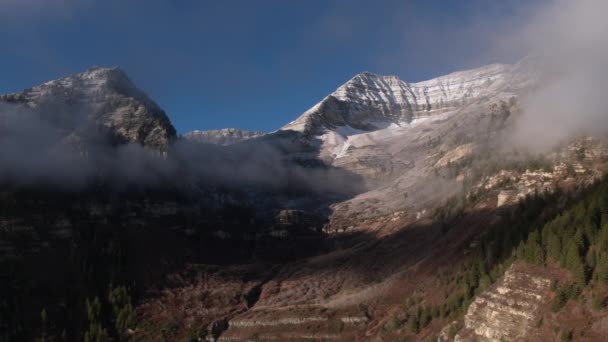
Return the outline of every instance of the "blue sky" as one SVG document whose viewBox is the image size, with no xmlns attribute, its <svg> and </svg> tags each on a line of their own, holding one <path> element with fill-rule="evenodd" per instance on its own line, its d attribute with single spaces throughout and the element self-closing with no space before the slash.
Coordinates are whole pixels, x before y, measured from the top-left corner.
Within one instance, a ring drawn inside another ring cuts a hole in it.
<svg viewBox="0 0 608 342">
<path fill-rule="evenodd" d="M 180 134 L 195 129 L 213 129 L 227 127 L 271 131 L 292 120 L 357 73 L 367 71 L 383 74 L 395 74 L 408 81 L 420 81 L 452 71 L 494 62 L 513 62 L 525 52 L 513 47 L 513 29 L 524 24 L 541 0 L 413 0 L 409 1 L 315 0 L 302 1 L 268 0 L 251 1 L 157 0 L 0 0 L 0 38 L 3 50 L 0 59 L 0 93 L 12 92 L 97 65 L 121 67 L 145 91 L 164 108 Z"/>
</svg>

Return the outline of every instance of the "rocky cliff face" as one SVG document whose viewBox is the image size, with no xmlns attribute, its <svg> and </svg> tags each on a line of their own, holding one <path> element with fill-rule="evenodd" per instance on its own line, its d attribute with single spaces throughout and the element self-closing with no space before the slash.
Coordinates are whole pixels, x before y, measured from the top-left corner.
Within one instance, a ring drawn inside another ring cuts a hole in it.
<svg viewBox="0 0 608 342">
<path fill-rule="evenodd" d="M 147 193 L 127 199 L 111 197 L 86 201 L 80 193 L 69 199 L 38 201 L 35 196 L 3 194 L 4 207 L 14 211 L 0 218 L 0 252 L 13 257 L 25 251 L 44 261 L 40 250 L 55 248 L 61 251 L 72 236 L 89 227 L 109 228 L 129 253 L 129 283 L 139 284 L 138 293 L 145 293 L 136 315 L 144 321 L 132 333 L 143 340 L 282 340 L 391 341 L 408 336 L 412 340 L 431 340 L 451 320 L 464 325 L 455 339 L 462 341 L 524 340 L 539 318 L 537 311 L 547 297 L 548 279 L 531 267 L 514 267 L 497 283 L 474 299 L 467 286 L 481 275 L 466 269 L 468 258 L 481 252 L 484 234 L 499 221 L 524 215 L 509 210 L 526 194 L 555 190 L 563 184 L 584 185 L 596 178 L 605 160 L 604 147 L 593 148 L 590 141 L 563 157 L 550 159 L 546 172 L 541 165 L 508 165 L 500 147 L 503 135 L 517 115 L 517 96 L 536 81 L 531 73 L 522 73 L 524 63 L 513 65 L 494 65 L 411 84 L 394 77 L 361 73 L 282 130 L 264 135 L 232 129 L 189 133 L 184 138 L 225 145 L 252 139 L 230 147 L 190 145 L 223 155 L 232 150 L 250 158 L 252 151 L 268 149 L 274 156 L 250 173 L 263 173 L 287 160 L 303 167 L 292 173 L 312 174 L 332 168 L 344 171 L 335 177 L 285 178 L 306 190 L 318 185 L 313 182 L 337 183 L 351 190 L 358 187 L 349 177 L 353 172 L 371 183 L 367 190 L 347 192 L 343 197 L 275 190 L 259 193 L 246 188 L 234 193 L 210 187 L 187 193 Z M 176 135 L 165 114 L 117 69 L 95 69 L 13 94 L 0 97 L 2 101 L 32 111 L 64 128 L 66 138 L 87 137 L 93 127 L 111 135 L 117 143 L 134 142 L 163 150 Z M 55 217 L 56 208 L 65 209 L 71 201 L 69 217 Z M 31 322 L 39 322 L 40 303 L 36 302 Z M 242 166 L 242 158 L 235 158 L 234 168 Z M 447 197 L 461 202 L 442 204 Z M 571 173 L 562 163 L 576 166 Z M 26 240 L 30 248 L 16 244 Z M 569 154 L 579 155 L 576 164 Z M 96 269 L 77 265 L 79 270 Z"/>
<path fill-rule="evenodd" d="M 81 142 L 101 133 L 115 143 L 135 142 L 154 149 L 165 150 L 176 136 L 175 130 L 165 112 L 132 83 L 125 73 L 117 68 L 103 68 L 95 67 L 84 72 L 48 82 L 25 90 L 19 93 L 9 94 L 0 96 L 0 103 L 15 106 L 17 110 L 25 110 L 33 112 L 62 131 L 62 135 L 70 142 Z"/>
<path fill-rule="evenodd" d="M 491 342 L 524 340 L 532 329 L 538 324 L 540 318 L 539 311 L 541 304 L 549 300 L 551 280 L 539 274 L 535 268 L 516 264 L 507 271 L 502 278 L 495 286 L 479 295 L 469 307 L 464 319 L 465 328 L 454 337 L 454 341 L 486 341 Z"/>
<path fill-rule="evenodd" d="M 347 170 L 370 181 L 374 190 L 365 195 L 366 201 L 377 200 L 384 203 L 376 207 L 382 207 L 391 202 L 403 203 L 403 193 L 423 195 L 424 198 L 410 196 L 411 201 L 420 203 L 429 199 L 433 195 L 424 189 L 437 170 L 465 162 L 482 147 L 498 139 L 499 133 L 515 106 L 518 97 L 539 82 L 540 76 L 534 70 L 534 60 L 525 59 L 514 65 L 494 64 L 471 70 L 457 72 L 426 81 L 415 83 L 408 83 L 395 76 L 381 76 L 367 72 L 357 75 L 292 122 L 283 127 L 280 131 L 296 131 L 319 144 L 317 158 L 332 166 Z M 356 206 L 355 213 L 365 212 L 366 208 Z M 451 189 L 455 186 L 443 184 L 440 188 Z"/>
<path fill-rule="evenodd" d="M 234 128 L 225 128 L 227 129 L 213 130 L 207 130 L 203 131 L 197 130 L 184 134 L 183 138 L 196 142 L 220 145 L 229 145 L 265 135 L 265 132 L 251 131 L 242 130 Z"/>
<path fill-rule="evenodd" d="M 533 75 L 523 75 L 524 61 L 515 65 L 495 64 L 475 69 L 458 72 L 426 81 L 415 83 L 409 83 L 396 76 L 382 76 L 367 72 L 357 75 L 303 114 L 295 120 L 286 125 L 281 129 L 300 131 L 321 135 L 325 130 L 335 130 L 339 128 L 360 130 L 364 132 L 385 128 L 393 124 L 410 123 L 413 119 L 461 108 L 476 101 L 490 96 L 511 95 L 526 86 L 534 79 Z"/>
</svg>

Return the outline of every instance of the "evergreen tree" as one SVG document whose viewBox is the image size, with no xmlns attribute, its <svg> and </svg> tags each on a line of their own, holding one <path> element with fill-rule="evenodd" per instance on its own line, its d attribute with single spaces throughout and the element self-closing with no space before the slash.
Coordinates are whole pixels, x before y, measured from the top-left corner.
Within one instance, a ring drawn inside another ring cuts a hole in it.
<svg viewBox="0 0 608 342">
<path fill-rule="evenodd" d="M 120 286 L 115 288 L 110 289 L 108 299 L 112 307 L 115 327 L 118 334 L 123 334 L 128 328 L 132 328 L 135 324 L 136 317 L 135 316 L 135 310 L 131 302 L 131 298 L 126 287 L 124 286 Z"/>
<path fill-rule="evenodd" d="M 588 242 L 584 235 L 583 230 L 579 229 L 577 229 L 572 239 L 573 244 L 576 246 L 579 256 L 584 254 L 583 252 L 588 245 Z"/>
<path fill-rule="evenodd" d="M 548 236 L 545 238 L 546 244 L 546 255 L 554 260 L 561 260 L 563 256 L 562 253 L 563 253 L 562 244 L 560 239 L 556 233 L 547 229 L 548 233 L 546 235 Z"/>
<path fill-rule="evenodd" d="M 534 231 L 528 235 L 528 239 L 524 247 L 523 256 L 524 260 L 529 261 L 527 262 L 538 264 L 542 264 L 544 260 L 540 234 L 538 231 Z"/>
<path fill-rule="evenodd" d="M 585 266 L 580 258 L 576 258 L 573 262 L 572 268 L 570 269 L 574 275 L 578 283 L 582 285 L 586 285 L 588 280 L 587 273 Z"/>
<path fill-rule="evenodd" d="M 105 342 L 109 341 L 109 336 L 106 330 L 101 323 L 101 304 L 98 297 L 95 297 L 93 301 L 86 299 L 86 307 L 89 324 L 88 330 L 85 332 L 84 339 L 85 342 Z"/>
<path fill-rule="evenodd" d="M 598 235 L 596 239 L 596 242 L 600 250 L 604 250 L 604 251 L 608 250 L 608 221 L 602 224 L 601 228 L 598 233 Z"/>
<path fill-rule="evenodd" d="M 596 280 L 603 284 L 608 284 L 608 258 L 605 253 L 602 253 L 598 258 L 598 260 L 597 265 L 595 269 L 594 276 Z"/>
<path fill-rule="evenodd" d="M 608 216 L 608 190 L 607 192 L 605 188 L 605 184 L 599 196 L 599 198 L 598 203 L 600 211 L 603 214 L 607 214 Z"/>
<path fill-rule="evenodd" d="M 588 269 L 593 270 L 596 268 L 597 262 L 597 254 L 595 250 L 596 249 L 589 249 L 586 256 L 585 257 L 585 263 Z"/>
<path fill-rule="evenodd" d="M 47 313 L 45 308 L 44 307 L 41 311 L 40 317 L 41 329 L 40 336 L 38 339 L 39 342 L 44 342 L 49 341 L 48 333 L 47 329 L 48 319 Z"/>
<path fill-rule="evenodd" d="M 562 266 L 570 270 L 574 268 L 578 260 L 580 259 L 579 248 L 576 241 L 572 240 L 567 244 L 567 246 L 565 252 L 563 255 L 562 262 Z"/>
</svg>

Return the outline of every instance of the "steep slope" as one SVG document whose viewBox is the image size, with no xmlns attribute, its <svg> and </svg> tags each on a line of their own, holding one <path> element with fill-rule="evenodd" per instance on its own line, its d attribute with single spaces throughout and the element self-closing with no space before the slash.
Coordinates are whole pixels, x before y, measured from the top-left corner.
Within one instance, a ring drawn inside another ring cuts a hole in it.
<svg viewBox="0 0 608 342">
<path fill-rule="evenodd" d="M 418 102 L 415 89 L 393 77 L 384 78 L 366 73 L 357 76 L 291 124 L 259 140 L 280 146 L 286 158 L 305 160 L 319 158 L 328 166 L 344 169 L 362 176 L 369 182 L 370 189 L 350 199 L 335 201 L 331 208 L 330 221 L 321 227 L 329 248 L 319 255 L 284 264 L 266 266 L 271 272 L 259 277 L 249 277 L 241 284 L 230 275 L 224 282 L 219 274 L 211 276 L 212 280 L 198 276 L 184 281 L 169 292 L 158 297 L 143 310 L 151 322 L 163 322 L 167 307 L 179 306 L 170 313 L 173 320 L 189 322 L 179 326 L 176 338 L 196 329 L 196 336 L 229 341 L 266 340 L 360 340 L 393 341 L 403 338 L 432 341 L 444 326 L 454 319 L 461 319 L 475 295 L 485 290 L 507 269 L 508 258 L 532 227 L 544 222 L 544 215 L 553 215 L 564 198 L 552 197 L 537 204 L 534 193 L 559 194 L 559 190 L 588 186 L 602 173 L 607 150 L 605 142 L 585 138 L 539 158 L 511 151 L 503 143 L 520 114 L 518 99 L 539 83 L 531 61 L 525 60 L 513 66 L 496 65 L 454 74 L 423 83 L 429 90 L 428 103 L 410 111 L 408 105 Z M 199 297 L 233 299 L 233 304 L 209 304 L 198 312 L 190 299 Z M 515 227 L 508 237 L 487 241 L 504 227 Z M 505 330 L 505 336 L 517 336 L 518 332 Z M 225 271 L 231 274 L 241 272 L 228 266 Z M 141 333 L 147 337 L 155 336 L 156 330 Z M 209 314 L 220 307 L 224 311 L 219 315 Z M 243 286 L 241 292 L 234 293 L 234 285 Z M 453 79 L 461 80 L 462 87 L 444 86 L 458 84 Z M 480 267 L 477 257 L 487 263 Z"/>
<path fill-rule="evenodd" d="M 494 65 L 411 85 L 394 78 L 362 73 L 282 130 L 226 146 L 187 144 L 199 155 L 220 157 L 201 160 L 204 167 L 231 159 L 220 175 L 238 190 L 232 192 L 212 186 L 185 193 L 167 191 L 118 194 L 93 191 L 88 194 L 2 193 L 0 250 L 7 258 L 1 277 L 17 280 L 0 285 L 4 298 L 19 298 L 0 306 L 0 317 L 24 337 L 51 332 L 58 337 L 63 327 L 80 326 L 67 332 L 70 339 L 79 340 L 88 328 L 104 327 L 113 337 L 149 341 L 207 340 L 211 341 L 306 340 L 364 341 L 433 340 L 449 325 L 446 340 L 481 335 L 515 337 L 536 332 L 537 320 L 546 316 L 547 282 L 535 289 L 525 282 L 536 269 L 524 263 L 506 272 L 516 257 L 539 254 L 524 252 L 529 235 L 576 201 L 585 187 L 593 186 L 607 166 L 608 146 L 603 139 L 578 139 L 538 158 L 503 146 L 519 114 L 518 98 L 537 84 L 534 68 L 527 60 L 512 66 Z M 231 130 L 201 135 L 222 145 L 249 135 Z M 591 219 L 570 226 L 597 232 L 605 217 L 589 209 Z M 529 292 L 544 298 L 527 306 L 502 295 L 505 291 L 526 296 Z M 34 278 L 42 290 L 49 278 L 57 281 L 52 292 L 30 291 L 23 284 Z M 98 321 L 83 311 L 98 296 L 104 317 Z M 265 174 L 263 189 L 250 189 L 248 181 Z M 262 159 L 254 168 L 244 167 L 246 159 Z M 362 176 L 369 184 L 364 192 L 357 185 Z M 41 311 L 52 317 L 48 332 Z M 120 324 L 125 312 L 137 318 Z M 66 295 L 79 297 L 64 307 Z M 276 168 L 291 162 L 299 168 Z M 15 316 L 13 307 L 23 307 L 28 307 Z M 486 314 L 499 316 L 497 321 L 486 320 Z M 35 327 L 24 332 L 22 321 Z M 476 333 L 474 325 L 488 328 Z M 29 259 L 14 258 L 25 253 Z M 326 170 L 344 171 L 333 175 Z"/>
<path fill-rule="evenodd" d="M 104 68 L 94 67 L 84 72 L 48 82 L 25 90 L 19 93 L 9 94 L 0 96 L 0 103 L 18 110 L 33 112 L 46 122 L 61 130 L 64 137 L 72 142 L 81 143 L 100 133 L 113 143 L 135 142 L 151 148 L 165 150 L 176 136 L 175 130 L 164 111 L 133 84 L 124 72 L 117 68 Z"/>
<path fill-rule="evenodd" d="M 366 178 L 374 188 L 384 185 L 384 189 L 398 193 L 397 200 L 401 203 L 403 193 L 420 193 L 410 187 L 428 183 L 423 180 L 432 176 L 436 169 L 435 165 L 444 154 L 459 147 L 470 155 L 479 145 L 486 144 L 486 140 L 496 140 L 496 133 L 511 111 L 516 109 L 517 99 L 540 82 L 541 77 L 535 58 L 527 58 L 513 65 L 495 64 L 475 69 L 457 72 L 419 83 L 404 82 L 395 76 L 381 76 L 369 73 L 359 74 L 293 121 L 283 127 L 281 131 L 297 131 L 320 145 L 317 157 L 329 165 L 347 170 Z M 376 192 L 372 196 L 385 199 L 396 196 Z M 414 202 L 420 198 L 410 198 Z"/>
<path fill-rule="evenodd" d="M 335 130 L 341 127 L 363 131 L 371 131 L 384 128 L 393 124 L 410 123 L 413 119 L 461 108 L 478 100 L 503 94 L 508 97 L 522 88 L 534 75 L 521 76 L 523 61 L 515 65 L 495 64 L 475 69 L 458 72 L 426 81 L 415 83 L 409 83 L 401 80 L 396 76 L 382 76 L 367 72 L 357 75 L 303 114 L 295 120 L 284 126 L 281 130 L 292 130 L 306 132 L 312 134 L 321 134 L 326 130 Z"/>
<path fill-rule="evenodd" d="M 203 131 L 197 130 L 183 134 L 183 138 L 196 142 L 220 145 L 229 145 L 250 139 L 260 137 L 266 134 L 265 132 L 251 131 L 242 130 L 234 128 L 225 128 L 227 129 L 213 130 L 207 130 Z"/>
<path fill-rule="evenodd" d="M 537 325 L 540 318 L 541 304 L 550 298 L 549 290 L 551 283 L 551 279 L 542 276 L 544 270 L 517 264 L 509 269 L 494 287 L 477 296 L 469 307 L 464 320 L 465 328 L 455 337 L 455 341 L 507 341 L 522 340 Z"/>
</svg>

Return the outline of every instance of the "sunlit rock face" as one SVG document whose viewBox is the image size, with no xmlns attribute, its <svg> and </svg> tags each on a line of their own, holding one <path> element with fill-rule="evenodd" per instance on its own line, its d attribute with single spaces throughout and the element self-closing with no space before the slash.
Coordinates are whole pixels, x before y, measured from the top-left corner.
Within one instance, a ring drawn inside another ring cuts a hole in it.
<svg viewBox="0 0 608 342">
<path fill-rule="evenodd" d="M 531 60 L 525 59 L 516 64 L 493 64 L 470 70 L 456 72 L 429 80 L 410 84 L 396 76 L 383 76 L 365 72 L 355 76 L 319 102 L 295 120 L 282 127 L 280 131 L 296 131 L 320 143 L 318 158 L 330 165 L 348 170 L 374 182 L 392 181 L 399 177 L 415 174 L 427 176 L 433 165 L 426 162 L 438 163 L 437 167 L 443 167 L 450 162 L 457 162 L 474 152 L 476 144 L 487 137 L 488 115 L 500 100 L 509 103 L 539 81 L 539 75 L 528 71 Z M 438 153 L 453 151 L 444 156 Z M 408 181 L 400 184 L 412 183 Z"/>
<path fill-rule="evenodd" d="M 457 72 L 426 81 L 415 83 L 406 82 L 395 76 L 382 76 L 367 72 L 358 74 L 295 120 L 284 126 L 282 130 L 293 130 L 318 134 L 327 129 L 331 130 L 342 127 L 364 131 L 371 131 L 385 128 L 391 124 L 409 123 L 415 118 L 457 109 L 483 98 L 496 95 L 503 92 L 514 92 L 530 83 L 530 77 L 521 77 L 522 64 L 518 63 L 514 65 L 494 64 L 475 69 Z"/>
<path fill-rule="evenodd" d="M 33 112 L 54 128 L 61 131 L 68 141 L 77 143 L 95 136 L 109 135 L 112 142 L 117 143 L 134 142 L 154 149 L 165 150 L 176 137 L 176 132 L 164 111 L 144 93 L 138 89 L 123 71 L 117 68 L 104 68 L 94 67 L 83 72 L 59 79 L 50 81 L 17 93 L 0 96 L 0 103 L 18 110 L 25 110 Z"/>
<path fill-rule="evenodd" d="M 549 298 L 551 280 L 534 273 L 532 268 L 516 264 L 507 271 L 503 277 L 495 286 L 479 295 L 475 298 L 474 302 L 470 305 L 464 320 L 465 328 L 455 336 L 454 341 L 518 341 L 526 338 L 540 318 L 539 311 L 541 304 Z"/>
</svg>

